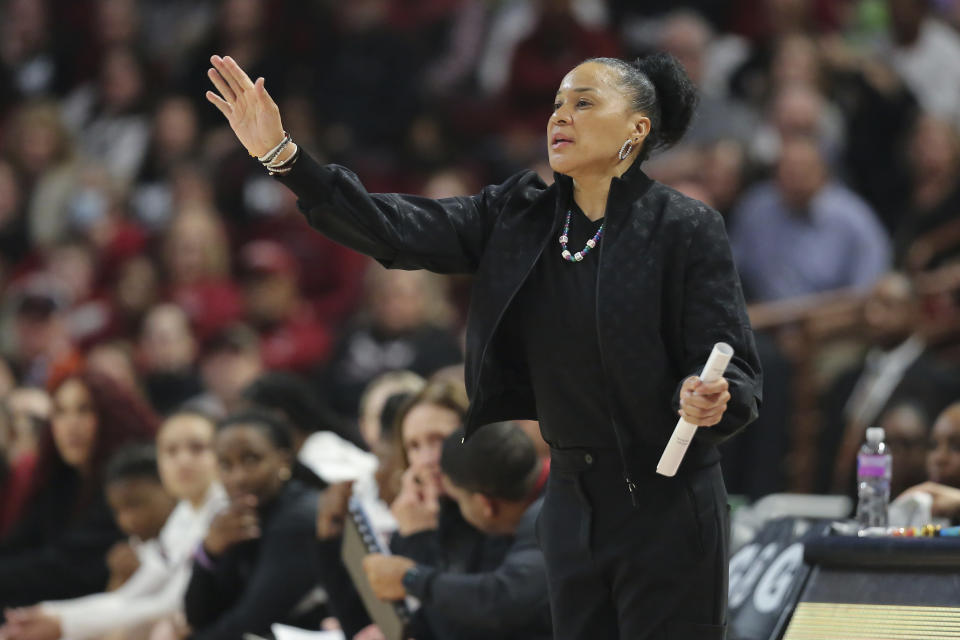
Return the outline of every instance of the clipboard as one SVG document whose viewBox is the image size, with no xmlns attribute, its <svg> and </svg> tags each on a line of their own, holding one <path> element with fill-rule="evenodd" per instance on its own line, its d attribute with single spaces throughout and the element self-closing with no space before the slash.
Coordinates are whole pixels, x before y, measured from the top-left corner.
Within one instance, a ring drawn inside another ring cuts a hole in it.
<svg viewBox="0 0 960 640">
<path fill-rule="evenodd" d="M 388 602 L 379 599 L 373 592 L 362 566 L 363 558 L 372 553 L 386 554 L 390 553 L 379 540 L 364 509 L 356 498 L 351 497 L 348 506 L 348 516 L 344 523 L 343 540 L 341 550 L 341 557 L 369 615 L 388 640 L 408 640 L 407 632 L 411 617 L 410 611 L 404 601 Z"/>
</svg>

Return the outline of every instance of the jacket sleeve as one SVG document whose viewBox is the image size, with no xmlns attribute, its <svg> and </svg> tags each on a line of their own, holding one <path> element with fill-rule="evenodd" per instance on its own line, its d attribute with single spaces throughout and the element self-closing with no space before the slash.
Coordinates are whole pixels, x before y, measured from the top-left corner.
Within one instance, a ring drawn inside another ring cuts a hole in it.
<svg viewBox="0 0 960 640">
<path fill-rule="evenodd" d="M 236 640 L 246 632 L 261 633 L 268 631 L 272 623 L 284 620 L 302 599 L 318 584 L 319 574 L 318 550 L 314 533 L 315 517 L 299 512 L 295 522 L 286 522 L 269 533 L 265 531 L 253 572 L 246 581 L 238 598 L 229 603 L 209 591 L 222 588 L 223 584 L 208 570 L 195 565 L 194 574 L 187 591 L 186 604 L 187 620 L 196 631 L 191 637 L 195 640 Z"/>
<path fill-rule="evenodd" d="M 441 273 L 475 273 L 494 221 L 509 201 L 533 197 L 545 186 L 535 173 L 530 171 L 517 174 L 500 185 L 486 187 L 477 195 L 436 200 L 412 195 L 368 193 L 356 175 L 347 169 L 336 165 L 320 165 L 304 151 L 289 174 L 276 178 L 298 195 L 300 207 L 311 226 L 336 242 L 376 259 L 388 268 L 425 269 Z"/>
<path fill-rule="evenodd" d="M 488 631 L 495 637 L 502 637 L 509 632 L 526 627 L 542 613 L 545 620 L 549 618 L 547 581 L 543 554 L 532 535 L 515 542 L 502 564 L 493 571 L 473 574 L 443 572 L 421 565 L 418 579 L 408 590 L 425 605 L 431 607 L 460 626 Z"/>
<path fill-rule="evenodd" d="M 762 395 L 762 373 L 753 333 L 750 325 L 740 281 L 735 268 L 723 220 L 717 212 L 704 208 L 692 232 L 684 280 L 684 294 L 682 319 L 684 378 L 699 375 L 715 343 L 727 342 L 735 352 L 726 370 L 725 377 L 728 381 L 731 398 L 721 422 L 711 428 L 698 430 L 697 439 L 705 444 L 719 444 L 757 418 Z M 674 394 L 674 408 L 679 409 L 680 382 Z"/>
</svg>

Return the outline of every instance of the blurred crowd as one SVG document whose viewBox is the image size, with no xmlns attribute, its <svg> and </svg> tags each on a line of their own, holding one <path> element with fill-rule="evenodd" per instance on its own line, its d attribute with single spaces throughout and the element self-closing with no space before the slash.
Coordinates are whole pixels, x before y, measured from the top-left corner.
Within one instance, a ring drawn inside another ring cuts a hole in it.
<svg viewBox="0 0 960 640">
<path fill-rule="evenodd" d="M 960 302 L 960 7 L 958 0 L 659 0 L 0 0 L 0 584 L 0 607 L 29 607 L 8 612 L 2 638 L 239 637 L 238 630 L 268 632 L 270 622 L 337 625 L 364 638 L 377 637 L 338 556 L 349 497 L 358 499 L 397 558 L 376 557 L 364 566 L 379 596 L 416 596 L 423 605 L 419 638 L 492 637 L 550 637 L 529 521 L 548 451 L 534 423 L 500 424 L 477 450 L 513 464 L 500 478 L 443 446 L 464 420 L 462 341 L 470 279 L 386 270 L 309 230 L 292 196 L 243 151 L 217 111 L 204 100 L 210 54 L 230 55 L 255 77 L 263 76 L 293 138 L 313 155 L 354 169 L 370 191 L 403 191 L 436 198 L 470 193 L 528 167 L 553 180 L 546 158 L 545 125 L 562 75 L 589 56 L 634 57 L 665 49 L 680 60 L 701 92 L 698 113 L 682 144 L 647 161 L 646 173 L 722 212 L 751 309 L 843 296 L 859 301 L 855 350 L 835 349 L 822 370 L 799 369 L 781 334 L 767 326 L 757 337 L 766 373 L 761 421 L 725 447 L 729 491 L 754 498 L 785 489 L 797 377 L 813 377 L 819 417 L 813 490 L 851 493 L 855 454 L 867 426 L 885 426 L 895 462 L 895 493 L 927 480 L 960 489 L 960 378 L 960 329 L 945 321 Z M 489 596 L 498 571 L 521 577 L 527 591 Z M 935 505 L 948 517 L 960 515 L 960 500 L 944 489 Z M 454 605 L 481 595 L 472 619 Z M 120 598 L 70 601 L 108 588 Z M 412 566 L 422 568 L 420 583 L 398 579 Z M 476 584 L 442 578 L 450 574 L 480 576 Z M 492 620 L 515 625 L 490 631 Z"/>
</svg>

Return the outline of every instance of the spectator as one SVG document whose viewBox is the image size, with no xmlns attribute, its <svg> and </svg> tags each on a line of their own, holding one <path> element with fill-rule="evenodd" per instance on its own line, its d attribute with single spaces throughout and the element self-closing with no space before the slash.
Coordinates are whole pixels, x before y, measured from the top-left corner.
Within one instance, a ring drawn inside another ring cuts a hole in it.
<svg viewBox="0 0 960 640">
<path fill-rule="evenodd" d="M 705 19 L 693 11 L 681 9 L 673 12 L 664 18 L 662 27 L 659 31 L 659 48 L 676 56 L 700 91 L 700 100 L 697 111 L 684 138 L 686 144 L 698 145 L 715 143 L 722 139 L 731 139 L 741 143 L 748 143 L 755 133 L 756 117 L 750 110 L 727 95 L 726 87 L 708 77 L 710 50 L 714 35 L 710 26 Z"/>
<path fill-rule="evenodd" d="M 168 285 L 167 298 L 186 312 L 201 342 L 242 316 L 242 302 L 239 292 L 230 280 L 230 258 L 226 229 L 215 212 L 200 205 L 190 204 L 178 211 L 167 230 L 163 247 L 163 259 Z"/>
<path fill-rule="evenodd" d="M 126 392 L 139 397 L 145 399 L 140 379 L 135 366 L 131 345 L 123 341 L 100 342 L 87 352 L 84 363 L 85 368 L 89 371 L 109 378 Z"/>
<path fill-rule="evenodd" d="M 243 404 L 243 390 L 265 371 L 260 353 L 259 340 L 256 333 L 245 325 L 237 324 L 226 328 L 206 342 L 200 361 L 200 373 L 206 393 L 188 401 L 189 405 L 195 406 L 212 415 L 224 417 L 228 413 L 235 411 Z"/>
<path fill-rule="evenodd" d="M 220 423 L 215 442 L 221 477 L 231 504 L 213 520 L 202 545 L 197 550 L 185 600 L 186 618 L 195 640 L 217 639 L 234 640 L 246 633 L 265 635 L 269 633 L 271 624 L 279 622 L 307 628 L 318 628 L 319 620 L 315 608 L 301 607 L 316 585 L 319 574 L 315 530 L 317 494 L 291 478 L 293 455 L 289 426 L 273 414 L 251 410 L 235 414 Z"/>
<path fill-rule="evenodd" d="M 919 118 L 912 132 L 908 150 L 908 157 L 912 180 L 909 201 L 901 215 L 895 237 L 898 264 L 913 272 L 937 267 L 960 256 L 960 226 L 957 222 L 957 213 L 960 209 L 960 136 L 956 127 L 943 119 L 927 115 Z"/>
<path fill-rule="evenodd" d="M 24 511 L 29 494 L 30 480 L 35 468 L 35 457 L 33 453 L 19 453 L 16 449 L 17 433 L 13 414 L 5 402 L 0 402 L 0 538 L 6 535 L 12 525 L 20 519 Z"/>
<path fill-rule="evenodd" d="M 172 96 L 162 100 L 155 109 L 150 142 L 132 194 L 132 209 L 136 219 L 150 231 L 159 231 L 168 224 L 173 205 L 173 195 L 170 181 L 172 172 L 177 166 L 190 160 L 199 145 L 200 130 L 195 105 L 186 97 Z"/>
<path fill-rule="evenodd" d="M 538 456 L 532 441 L 513 423 L 496 423 L 482 428 L 464 445 L 462 428 L 443 442 L 441 462 L 444 492 L 456 501 L 465 520 L 488 535 L 511 535 L 513 539 L 501 564 L 490 571 L 466 574 L 440 566 L 430 566 L 399 556 L 372 555 L 365 558 L 364 565 L 374 591 L 383 600 L 397 600 L 411 596 L 466 628 L 499 638 L 553 638 L 547 587 L 547 570 L 535 534 L 535 524 L 543 502 L 542 495 L 550 465 Z M 499 460 L 495 467 L 490 460 Z"/>
<path fill-rule="evenodd" d="M 152 441 L 156 427 L 155 418 L 149 408 L 108 380 L 87 372 L 65 378 L 54 387 L 51 426 L 41 441 L 28 509 L 24 517 L 0 543 L 0 603 L 4 607 L 27 605 L 50 599 L 75 597 L 103 590 L 107 583 L 106 551 L 121 537 L 107 506 L 103 485 L 103 470 L 107 459 L 124 444 Z"/>
<path fill-rule="evenodd" d="M 762 183 L 747 192 L 734 213 L 734 225 L 731 231 L 731 244 L 747 296 L 757 301 L 768 301 L 850 287 L 867 289 L 889 268 L 890 256 L 889 241 L 868 205 L 855 194 L 831 178 L 816 143 L 806 138 L 795 138 L 784 142 L 775 180 Z"/>
<path fill-rule="evenodd" d="M 960 105 L 957 100 L 960 90 L 960 38 L 955 31 L 931 14 L 931 4 L 923 0 L 888 0 L 890 27 L 889 39 L 881 45 L 878 55 L 890 61 L 917 99 L 923 109 L 950 122 L 955 126 L 960 126 Z"/>
<path fill-rule="evenodd" d="M 390 398 L 398 394 L 406 394 L 413 395 L 421 391 L 425 383 L 424 379 L 413 372 L 401 370 L 384 373 L 370 381 L 360 398 L 359 407 L 359 428 L 360 434 L 367 446 L 373 450 L 376 443 L 392 440 L 392 429 L 383 429 L 387 426 L 392 427 L 392 419 L 385 422 L 382 417 L 387 403 Z"/>
<path fill-rule="evenodd" d="M 960 518 L 960 456 L 957 452 L 957 443 L 960 438 L 960 403 L 956 402 L 946 408 L 938 417 L 934 424 L 930 437 L 926 463 L 928 481 L 910 488 L 904 495 L 914 492 L 923 492 L 928 493 L 933 497 L 932 516 L 943 517 L 956 521 Z"/>
<path fill-rule="evenodd" d="M 73 131 L 85 156 L 105 165 L 111 176 L 122 184 L 129 185 L 139 170 L 146 152 L 149 139 L 149 124 L 146 114 L 146 106 L 149 83 L 144 64 L 132 50 L 121 45 L 107 51 L 100 67 L 100 76 L 97 81 L 78 88 L 67 99 L 64 105 L 64 118 Z"/>
<path fill-rule="evenodd" d="M 843 491 L 850 487 L 853 461 L 858 447 L 862 444 L 866 428 L 874 424 L 884 409 L 897 400 L 908 399 L 918 403 L 930 415 L 936 415 L 960 390 L 954 377 L 928 350 L 925 339 L 917 330 L 919 315 L 918 301 L 910 280 L 903 274 L 891 273 L 881 279 L 874 287 L 864 305 L 863 320 L 870 348 L 861 361 L 837 377 L 822 399 L 823 421 L 819 450 L 821 457 L 819 491 Z"/>
<path fill-rule="evenodd" d="M 884 429 L 884 440 L 892 457 L 892 469 L 890 495 L 897 496 L 908 488 L 923 482 L 928 477 L 926 463 L 930 426 L 926 410 L 914 401 L 905 400 L 893 404 L 878 419 L 877 424 Z"/>
<path fill-rule="evenodd" d="M 409 370 L 425 377 L 444 366 L 461 362 L 463 357 L 461 350 L 451 333 L 443 327 L 449 316 L 449 308 L 442 280 L 430 273 L 386 270 L 378 265 L 370 265 L 365 283 L 367 316 L 351 328 L 340 338 L 322 377 L 321 385 L 335 411 L 346 418 L 355 420 L 360 397 L 369 382 L 379 374 L 393 370 Z"/>
<path fill-rule="evenodd" d="M 152 478 L 145 462 L 127 458 L 126 472 L 116 468 L 121 461 L 113 460 L 113 480 L 108 489 L 116 513 L 118 522 L 135 517 L 147 500 L 132 500 L 138 492 L 148 491 L 144 498 L 154 496 L 161 505 L 164 497 L 157 495 L 153 482 L 161 480 L 163 489 L 178 502 L 158 532 L 143 531 L 143 525 L 136 525 L 137 531 L 125 526 L 125 533 L 135 536 L 133 544 L 138 567 L 127 583 L 115 591 L 64 601 L 48 602 L 17 616 L 19 625 L 32 618 L 34 624 L 42 624 L 43 617 L 57 625 L 59 633 L 51 638 L 65 637 L 79 640 L 100 637 L 112 632 L 126 632 L 131 638 L 146 633 L 155 622 L 182 611 L 184 591 L 190 574 L 192 553 L 206 533 L 213 516 L 225 506 L 226 499 L 222 488 L 216 480 L 216 461 L 212 449 L 215 425 L 208 417 L 192 413 L 178 413 L 163 422 L 157 437 L 156 465 L 160 478 Z M 37 635 L 25 635 L 33 640 L 39 640 Z"/>
<path fill-rule="evenodd" d="M 74 345 L 68 328 L 67 313 L 69 301 L 62 287 L 50 278 L 39 275 L 30 278 L 23 283 L 20 291 L 15 295 L 12 329 L 14 348 L 11 354 L 11 360 L 18 372 L 22 383 L 28 386 L 44 386 L 58 372 L 76 369 L 80 359 L 80 354 Z"/>
<path fill-rule="evenodd" d="M 195 368 L 198 346 L 186 315 L 180 307 L 170 304 L 162 304 L 152 308 L 145 318 L 140 334 L 138 349 L 138 360 L 143 376 L 144 387 L 153 407 L 161 414 L 167 414 L 187 400 L 201 392 L 202 386 Z"/>
<path fill-rule="evenodd" d="M 299 274 L 297 265 L 290 253 L 280 243 L 264 240 L 250 242 L 241 250 L 240 257 L 246 320 L 260 331 L 262 358 L 266 367 L 306 373 L 323 364 L 328 359 L 332 340 L 329 327 L 317 317 L 309 304 L 301 297 L 298 281 Z"/>
</svg>

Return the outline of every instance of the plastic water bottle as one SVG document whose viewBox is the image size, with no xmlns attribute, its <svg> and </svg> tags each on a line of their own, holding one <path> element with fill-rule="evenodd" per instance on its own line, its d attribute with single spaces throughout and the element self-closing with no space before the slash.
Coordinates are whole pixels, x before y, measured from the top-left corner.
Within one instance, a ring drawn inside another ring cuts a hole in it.
<svg viewBox="0 0 960 640">
<path fill-rule="evenodd" d="M 873 427 L 866 430 L 866 441 L 859 451 L 857 463 L 858 489 L 858 500 L 856 518 L 861 529 L 872 527 L 886 527 L 888 523 L 888 507 L 890 496 L 890 486 L 892 470 L 892 459 L 884 442 L 884 428 Z"/>
</svg>

